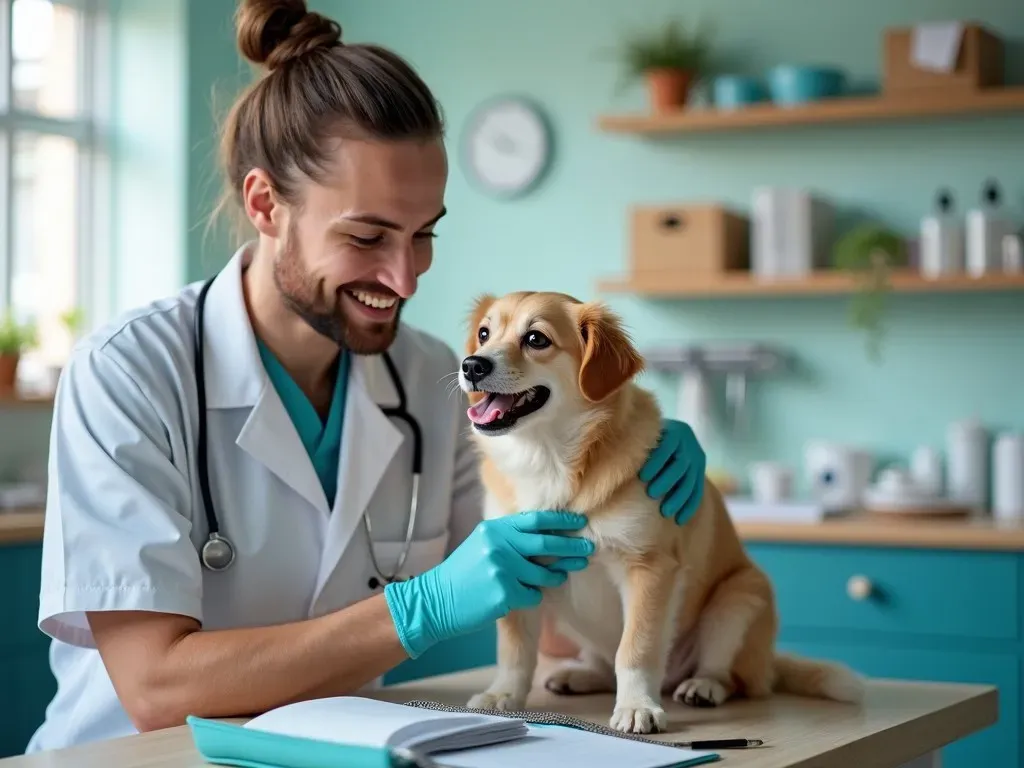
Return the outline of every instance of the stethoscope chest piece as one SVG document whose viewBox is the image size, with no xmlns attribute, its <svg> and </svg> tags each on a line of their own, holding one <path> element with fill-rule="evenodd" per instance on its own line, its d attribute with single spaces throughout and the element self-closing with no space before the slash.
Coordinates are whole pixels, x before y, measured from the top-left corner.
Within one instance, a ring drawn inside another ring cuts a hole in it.
<svg viewBox="0 0 1024 768">
<path fill-rule="evenodd" d="M 229 540 L 214 532 L 204 544 L 201 551 L 201 556 L 204 566 L 213 571 L 222 571 L 228 568 L 234 561 L 234 549 Z"/>
</svg>

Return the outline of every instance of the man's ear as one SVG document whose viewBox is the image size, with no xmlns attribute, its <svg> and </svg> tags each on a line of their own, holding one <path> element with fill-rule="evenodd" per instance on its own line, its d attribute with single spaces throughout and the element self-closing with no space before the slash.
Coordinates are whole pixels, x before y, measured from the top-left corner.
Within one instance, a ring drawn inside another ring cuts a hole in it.
<svg viewBox="0 0 1024 768">
<path fill-rule="evenodd" d="M 471 309 L 468 316 L 467 325 L 467 336 L 465 344 L 465 355 L 473 354 L 476 350 L 478 345 L 477 339 L 478 329 L 481 321 L 490 307 L 497 298 L 491 294 L 486 293 L 479 296 L 473 301 Z"/>
<path fill-rule="evenodd" d="M 601 303 L 586 303 L 580 309 L 578 315 L 579 330 L 583 344 L 583 355 L 579 373 L 578 386 L 584 397 L 591 402 L 599 402 L 612 394 L 628 381 L 643 370 L 644 361 L 624 329 L 619 318 Z"/>
</svg>

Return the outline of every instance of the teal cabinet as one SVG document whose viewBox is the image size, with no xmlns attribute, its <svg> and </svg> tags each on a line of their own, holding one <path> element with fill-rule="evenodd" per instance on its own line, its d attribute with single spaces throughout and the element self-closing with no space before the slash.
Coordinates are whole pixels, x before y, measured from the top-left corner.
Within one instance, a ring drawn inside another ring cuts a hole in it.
<svg viewBox="0 0 1024 768">
<path fill-rule="evenodd" d="M 0 632 L 0 757 L 21 754 L 30 738 L 43 719 L 46 707 L 56 690 L 56 683 L 50 671 L 48 658 L 49 640 L 36 628 L 42 547 L 38 544 L 0 546 L 0 581 L 4 586 L 2 628 Z"/>
<path fill-rule="evenodd" d="M 868 677 L 988 684 L 998 687 L 1000 718 L 995 725 L 942 749 L 943 768 L 965 768 L 989 764 L 1017 768 L 1022 765 L 1021 688 L 1024 683 L 1024 637 L 1021 604 L 1023 556 L 1015 553 L 776 543 L 747 543 L 748 553 L 768 574 L 775 588 L 780 618 L 779 648 L 806 656 L 841 661 Z"/>
</svg>

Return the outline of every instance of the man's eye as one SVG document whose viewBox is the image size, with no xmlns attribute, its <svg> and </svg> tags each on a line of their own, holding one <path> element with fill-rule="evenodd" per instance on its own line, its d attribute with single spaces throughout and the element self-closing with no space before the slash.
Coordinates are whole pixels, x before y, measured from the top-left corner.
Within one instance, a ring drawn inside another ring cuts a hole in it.
<svg viewBox="0 0 1024 768">
<path fill-rule="evenodd" d="M 353 235 L 349 235 L 351 241 L 355 244 L 362 247 L 371 247 L 380 243 L 383 238 L 382 234 L 371 238 L 363 238 Z"/>
</svg>

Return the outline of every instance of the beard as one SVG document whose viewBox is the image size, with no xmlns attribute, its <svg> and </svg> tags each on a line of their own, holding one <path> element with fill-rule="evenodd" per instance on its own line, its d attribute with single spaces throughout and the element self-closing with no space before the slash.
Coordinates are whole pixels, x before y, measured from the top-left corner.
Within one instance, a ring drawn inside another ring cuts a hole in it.
<svg viewBox="0 0 1024 768">
<path fill-rule="evenodd" d="M 274 261 L 273 274 L 275 284 L 286 306 L 316 332 L 355 354 L 364 355 L 380 354 L 388 349 L 395 339 L 405 299 L 399 298 L 394 316 L 386 322 L 373 323 L 360 318 L 351 324 L 342 295 L 343 287 L 339 287 L 330 298 L 324 296 L 323 281 L 312 276 L 304 270 L 293 221 L 290 225 L 285 240 Z M 380 292 L 383 286 L 351 284 L 351 288 L 367 288 Z"/>
</svg>

